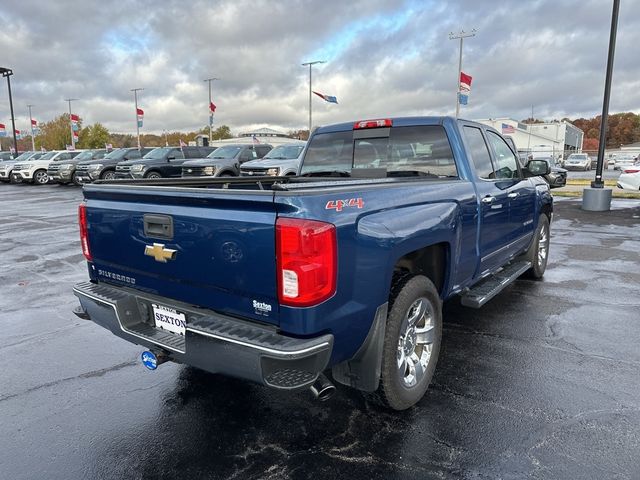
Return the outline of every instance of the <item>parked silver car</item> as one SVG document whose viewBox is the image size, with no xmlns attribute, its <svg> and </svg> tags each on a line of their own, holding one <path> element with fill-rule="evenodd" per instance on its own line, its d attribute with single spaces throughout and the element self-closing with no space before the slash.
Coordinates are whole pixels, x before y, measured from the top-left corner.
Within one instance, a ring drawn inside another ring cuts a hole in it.
<svg viewBox="0 0 640 480">
<path fill-rule="evenodd" d="M 302 141 L 298 141 L 278 146 L 277 146 L 261 159 L 249 161 L 241 165 L 240 171 L 242 176 L 260 176 L 264 175 L 271 176 L 284 176 L 297 175 L 306 142 Z"/>
</svg>

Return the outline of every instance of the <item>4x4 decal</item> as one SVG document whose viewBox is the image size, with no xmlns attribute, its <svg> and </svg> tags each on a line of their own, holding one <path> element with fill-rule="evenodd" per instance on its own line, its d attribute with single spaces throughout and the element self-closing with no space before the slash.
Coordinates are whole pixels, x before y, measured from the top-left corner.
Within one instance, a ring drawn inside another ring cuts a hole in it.
<svg viewBox="0 0 640 480">
<path fill-rule="evenodd" d="M 364 206 L 363 198 L 359 197 L 358 198 L 354 198 L 342 200 L 334 200 L 328 201 L 325 207 L 326 210 L 334 209 L 338 212 L 342 211 L 344 208 L 351 207 L 355 207 L 361 210 Z"/>
</svg>

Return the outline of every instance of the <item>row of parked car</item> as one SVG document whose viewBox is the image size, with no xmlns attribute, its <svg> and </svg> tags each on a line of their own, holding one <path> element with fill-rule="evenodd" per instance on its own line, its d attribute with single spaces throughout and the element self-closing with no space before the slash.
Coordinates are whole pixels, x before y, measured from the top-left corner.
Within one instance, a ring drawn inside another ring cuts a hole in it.
<svg viewBox="0 0 640 480">
<path fill-rule="evenodd" d="M 181 147 L 135 148 L 121 148 L 109 151 L 102 149 L 74 151 L 25 152 L 14 159 L 9 155 L 0 155 L 0 182 L 45 184 L 51 182 L 80 185 L 98 180 L 193 177 L 217 177 L 247 175 L 261 175 L 278 176 L 293 175 L 297 173 L 305 142 L 295 141 L 274 148 L 268 144 L 228 144 L 218 147 L 190 146 Z"/>
</svg>

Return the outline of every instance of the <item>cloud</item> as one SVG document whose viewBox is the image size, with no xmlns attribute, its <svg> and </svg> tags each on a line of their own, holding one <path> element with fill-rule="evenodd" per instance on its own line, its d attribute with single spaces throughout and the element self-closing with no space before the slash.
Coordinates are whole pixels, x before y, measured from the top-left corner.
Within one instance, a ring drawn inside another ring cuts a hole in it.
<svg viewBox="0 0 640 480">
<path fill-rule="evenodd" d="M 35 104 L 34 117 L 44 122 L 67 110 L 64 98 L 75 97 L 74 109 L 87 123 L 100 122 L 115 132 L 135 132 L 132 88 L 143 87 L 138 100 L 145 111 L 145 132 L 155 132 L 196 129 L 207 124 L 207 77 L 220 77 L 212 85 L 217 125 L 227 124 L 236 132 L 263 125 L 284 130 L 306 127 L 308 119 L 308 71 L 301 62 L 320 59 L 328 62 L 313 68 L 314 89 L 338 97 L 339 105 L 329 104 L 314 96 L 314 123 L 321 124 L 380 116 L 453 114 L 459 42 L 448 39 L 448 33 L 475 27 L 479 33 L 464 42 L 463 70 L 474 77 L 469 105 L 461 110 L 466 118 L 510 116 L 519 119 L 528 116 L 533 104 L 535 116 L 546 118 L 592 116 L 600 113 L 612 6 L 599 0 L 532 1 L 505 0 L 492 6 L 469 0 L 442 3 L 433 1 L 354 0 L 350 2 L 298 0 L 279 2 L 236 0 L 200 1 L 164 0 L 125 0 L 109 5 L 94 0 L 43 2 L 32 0 L 10 0 L 0 5 L 0 23 L 9 26 L 0 32 L 2 63 L 15 71 L 12 82 L 18 129 L 27 127 L 26 103 Z M 610 111 L 640 111 L 640 85 L 636 71 L 635 47 L 640 41 L 640 17 L 632 15 L 630 2 L 621 8 Z M 0 123 L 9 119 L 5 88 L 0 88 Z"/>
</svg>

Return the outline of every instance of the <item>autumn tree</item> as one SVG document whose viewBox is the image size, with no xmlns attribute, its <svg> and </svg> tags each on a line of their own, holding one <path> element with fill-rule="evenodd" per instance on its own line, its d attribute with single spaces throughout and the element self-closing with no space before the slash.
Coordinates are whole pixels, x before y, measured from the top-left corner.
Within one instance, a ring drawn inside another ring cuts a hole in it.
<svg viewBox="0 0 640 480">
<path fill-rule="evenodd" d="M 43 147 L 48 150 L 61 150 L 65 149 L 67 145 L 71 144 L 71 134 L 68 114 L 64 113 L 54 119 L 40 125 L 40 134 L 36 138 L 36 148 Z M 77 125 L 81 128 L 81 118 Z"/>
<path fill-rule="evenodd" d="M 79 133 L 79 140 L 76 145 L 79 148 L 85 149 L 104 148 L 105 144 L 109 143 L 110 137 L 109 131 L 100 123 L 96 123 L 83 128 Z"/>
</svg>

